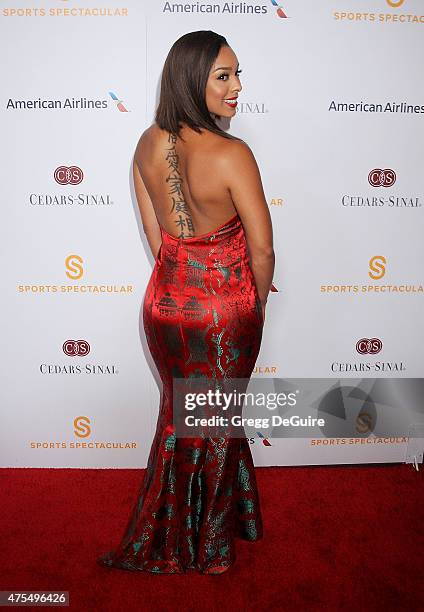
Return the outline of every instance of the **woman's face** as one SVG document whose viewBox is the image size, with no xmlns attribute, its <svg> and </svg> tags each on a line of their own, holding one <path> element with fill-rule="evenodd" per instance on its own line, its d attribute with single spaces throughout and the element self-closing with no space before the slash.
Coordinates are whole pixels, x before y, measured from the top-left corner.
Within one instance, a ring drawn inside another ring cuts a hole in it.
<svg viewBox="0 0 424 612">
<path fill-rule="evenodd" d="M 207 82 L 205 99 L 209 112 L 222 117 L 230 117 L 234 116 L 236 112 L 237 100 L 229 100 L 237 97 L 242 88 L 239 77 L 238 61 L 236 56 L 230 47 L 223 45 L 211 69 Z"/>
</svg>

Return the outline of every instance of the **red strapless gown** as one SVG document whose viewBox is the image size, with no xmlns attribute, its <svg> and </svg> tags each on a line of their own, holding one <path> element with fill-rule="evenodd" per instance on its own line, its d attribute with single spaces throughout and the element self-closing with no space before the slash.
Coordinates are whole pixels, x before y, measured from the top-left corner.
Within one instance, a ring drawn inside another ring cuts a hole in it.
<svg viewBox="0 0 424 612">
<path fill-rule="evenodd" d="M 240 218 L 236 215 L 212 232 L 193 238 L 175 238 L 162 228 L 162 245 L 146 290 L 143 305 L 143 323 L 149 347 L 163 383 L 163 391 L 155 434 L 141 488 L 121 541 L 116 549 L 98 558 L 99 564 L 117 568 L 164 573 L 183 573 L 190 568 L 204 573 L 221 573 L 233 564 L 236 557 L 234 536 L 253 542 L 263 537 L 263 526 L 253 461 L 248 441 L 244 438 L 179 438 L 174 433 L 172 406 L 173 377 L 250 378 L 259 350 L 262 337 L 263 317 L 255 281 L 249 264 L 246 238 Z"/>
</svg>

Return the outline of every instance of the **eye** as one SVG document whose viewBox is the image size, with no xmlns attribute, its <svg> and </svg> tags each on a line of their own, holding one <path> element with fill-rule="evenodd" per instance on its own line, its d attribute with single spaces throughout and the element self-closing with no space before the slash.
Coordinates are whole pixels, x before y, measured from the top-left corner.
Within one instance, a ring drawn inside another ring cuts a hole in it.
<svg viewBox="0 0 424 612">
<path fill-rule="evenodd" d="M 219 79 L 223 80 L 222 77 L 229 77 L 229 74 L 227 73 L 222 73 L 222 74 L 218 76 L 218 80 Z M 237 70 L 235 74 L 237 75 L 235 76 L 239 76 L 239 75 L 242 71 L 242 69 L 238 69 L 240 70 Z"/>
</svg>

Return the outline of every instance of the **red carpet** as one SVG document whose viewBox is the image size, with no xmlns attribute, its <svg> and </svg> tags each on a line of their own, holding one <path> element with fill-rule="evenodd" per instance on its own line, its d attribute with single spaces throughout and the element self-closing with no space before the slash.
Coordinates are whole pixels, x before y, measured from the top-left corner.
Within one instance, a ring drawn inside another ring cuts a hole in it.
<svg viewBox="0 0 424 612">
<path fill-rule="evenodd" d="M 385 465 L 361 466 L 256 468 L 264 520 L 264 539 L 256 544 L 236 539 L 237 563 L 222 575 L 208 576 L 193 574 L 170 576 L 103 568 L 96 564 L 96 556 L 112 548 L 122 532 L 128 513 L 137 494 L 142 475 L 141 470 L 0 469 L 1 502 L 0 590 L 69 590 L 71 610 L 154 611 L 297 610 L 340 610 L 353 611 L 424 610 L 423 564 L 423 467 L 417 473 L 411 465 Z"/>
</svg>

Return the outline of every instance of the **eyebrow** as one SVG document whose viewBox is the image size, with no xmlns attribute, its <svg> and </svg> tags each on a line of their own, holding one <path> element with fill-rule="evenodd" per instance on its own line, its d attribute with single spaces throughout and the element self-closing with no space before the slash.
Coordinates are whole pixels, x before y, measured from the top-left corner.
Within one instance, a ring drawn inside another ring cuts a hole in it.
<svg viewBox="0 0 424 612">
<path fill-rule="evenodd" d="M 228 66 L 224 67 L 219 67 L 213 70 L 213 72 L 214 72 L 218 70 L 223 69 L 231 70 L 232 67 L 231 66 Z M 239 66 L 239 64 L 237 64 L 237 69 Z"/>
</svg>

